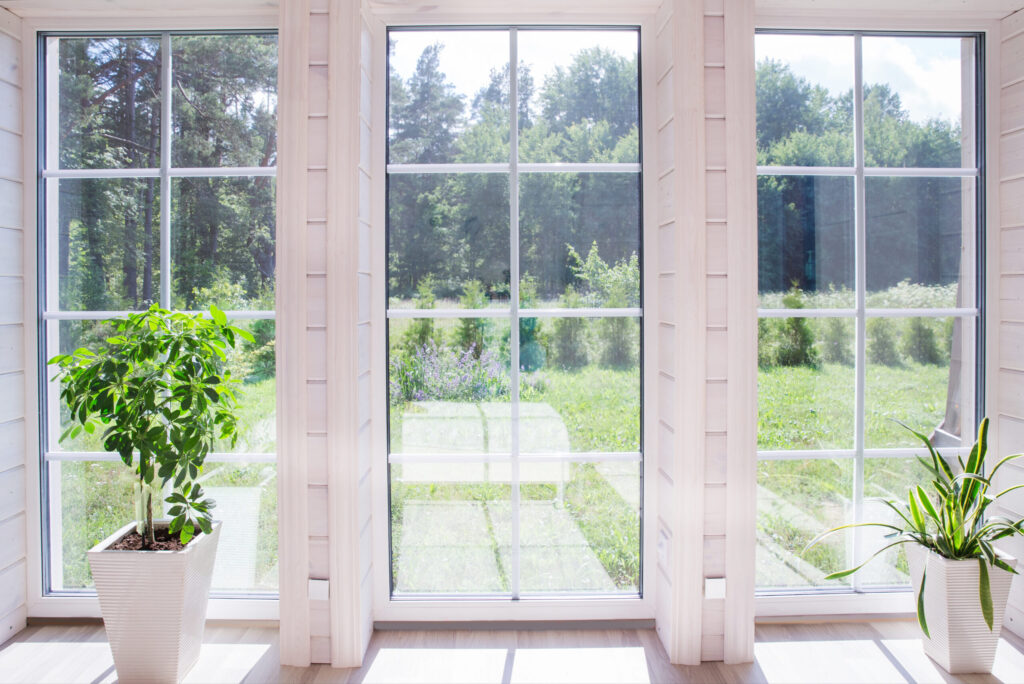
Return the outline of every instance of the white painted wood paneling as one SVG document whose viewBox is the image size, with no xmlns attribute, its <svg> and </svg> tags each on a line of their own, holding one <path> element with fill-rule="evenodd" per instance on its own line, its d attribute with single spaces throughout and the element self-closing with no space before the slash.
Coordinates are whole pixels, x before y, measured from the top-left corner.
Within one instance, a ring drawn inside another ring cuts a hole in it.
<svg viewBox="0 0 1024 684">
<path fill-rule="evenodd" d="M 26 564 L 23 560 L 0 571 L 0 615 L 8 615 L 16 611 L 25 605 L 27 599 L 26 576 Z"/>
<path fill-rule="evenodd" d="M 0 520 L 4 520 L 25 512 L 26 492 L 25 466 L 19 466 L 0 473 Z M 0 613 L 5 614 L 14 608 L 6 610 L 0 610 Z"/>
<path fill-rule="evenodd" d="M 998 358 L 993 360 L 997 365 L 995 396 L 998 415 L 994 420 L 995 440 L 1000 456 L 1024 451 L 1024 291 L 1024 189 L 1024 85 L 1024 12 L 1018 12 L 1000 22 L 1003 36 L 1000 52 L 1002 87 L 1000 102 L 1000 125 L 1004 134 L 999 138 L 1000 182 L 998 223 L 999 251 L 989 263 L 998 263 L 1002 275 L 999 280 L 997 344 Z M 1015 577 L 1006 613 L 1005 624 L 1012 631 L 1024 637 L 1024 583 Z M 1024 482 L 1024 463 L 1003 467 L 997 475 L 996 487 L 1000 489 Z M 1018 516 L 1024 515 L 1024 497 L 1016 490 L 1000 499 L 999 505 Z M 1024 540 L 1018 538 L 1004 542 L 1001 546 L 1019 559 L 1024 558 Z"/>
<path fill-rule="evenodd" d="M 22 512 L 0 521 L 0 569 L 6 568 L 19 561 L 23 561 L 27 555 L 26 515 Z"/>
</svg>

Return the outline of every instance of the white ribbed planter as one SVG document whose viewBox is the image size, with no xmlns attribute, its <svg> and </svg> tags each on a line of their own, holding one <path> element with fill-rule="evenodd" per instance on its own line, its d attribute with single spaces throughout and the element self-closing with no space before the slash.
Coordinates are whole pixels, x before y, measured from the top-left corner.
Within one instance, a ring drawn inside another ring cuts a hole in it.
<svg viewBox="0 0 1024 684">
<path fill-rule="evenodd" d="M 952 674 L 990 673 L 993 665 L 1013 575 L 1002 569 L 990 567 L 989 572 L 993 609 L 993 628 L 989 630 L 982 615 L 979 592 L 979 565 L 977 560 L 953 560 L 945 558 L 919 545 L 907 544 L 906 549 L 913 585 L 915 601 L 919 590 L 922 572 L 927 567 L 924 597 L 925 616 L 930 632 L 930 638 L 922 636 L 925 653 Z M 1016 560 L 1006 556 L 999 556 L 1012 567 L 1016 567 Z"/>
<path fill-rule="evenodd" d="M 199 534 L 181 551 L 110 551 L 106 549 L 135 527 L 135 523 L 128 524 L 90 550 L 88 556 L 105 626 L 119 680 L 127 682 L 180 682 L 198 658 L 203 635 L 208 597 L 221 524 L 216 522 L 210 535 Z"/>
</svg>

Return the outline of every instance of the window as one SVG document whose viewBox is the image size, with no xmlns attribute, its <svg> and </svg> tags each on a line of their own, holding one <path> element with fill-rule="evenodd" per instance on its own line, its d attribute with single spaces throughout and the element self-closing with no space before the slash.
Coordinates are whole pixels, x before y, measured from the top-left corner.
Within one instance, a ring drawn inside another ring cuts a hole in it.
<svg viewBox="0 0 1024 684">
<path fill-rule="evenodd" d="M 926 473 L 916 460 L 919 443 L 896 419 L 927 435 L 949 455 L 968 451 L 981 410 L 980 372 L 982 152 L 979 110 L 981 37 L 973 34 L 922 34 L 758 32 L 756 39 L 759 249 L 759 424 L 757 584 L 762 591 L 870 591 L 910 584 L 903 550 L 889 552 L 849 579 L 825 581 L 826 574 L 861 563 L 883 544 L 881 534 L 863 530 L 836 535 L 805 554 L 803 548 L 819 532 L 846 522 L 886 519 L 887 510 L 871 497 L 897 497 Z"/>
<path fill-rule="evenodd" d="M 501 29 L 392 29 L 389 33 L 387 225 L 389 446 L 391 588 L 393 597 L 494 595 L 512 598 L 559 595 L 639 595 L 641 591 L 641 244 L 638 61 L 637 29 Z"/>
<path fill-rule="evenodd" d="M 276 109 L 277 39 L 270 33 L 159 33 L 46 35 L 41 37 L 40 178 L 40 368 L 47 357 L 104 339 L 103 319 L 157 305 L 170 309 L 199 312 L 214 303 L 257 338 L 255 344 L 243 343 L 229 361 L 233 375 L 243 378 L 241 439 L 234 451 L 211 454 L 199 481 L 217 502 L 216 517 L 224 523 L 213 583 L 215 593 L 276 592 L 277 585 L 274 326 Z M 50 593 L 90 591 L 92 584 L 85 551 L 133 518 L 131 478 L 116 454 L 104 453 L 97 434 L 59 442 L 67 418 L 59 402 L 59 387 L 41 377 L 42 427 L 45 588 Z"/>
</svg>

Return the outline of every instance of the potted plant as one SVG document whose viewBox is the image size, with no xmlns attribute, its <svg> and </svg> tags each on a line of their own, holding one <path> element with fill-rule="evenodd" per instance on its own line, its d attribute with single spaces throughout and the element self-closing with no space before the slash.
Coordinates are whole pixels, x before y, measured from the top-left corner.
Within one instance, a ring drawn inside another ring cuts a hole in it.
<svg viewBox="0 0 1024 684">
<path fill-rule="evenodd" d="M 896 514 L 896 523 L 872 522 L 848 524 L 828 530 L 810 542 L 807 550 L 838 530 L 866 526 L 887 528 L 889 542 L 860 565 L 828 575 L 825 579 L 836 579 L 850 575 L 888 549 L 905 545 L 916 602 L 918 621 L 924 636 L 924 650 L 930 656 L 952 674 L 991 672 L 1016 561 L 1000 552 L 993 546 L 998 540 L 1024 533 L 1024 519 L 1015 521 L 987 514 L 988 507 L 1006 493 L 1024 485 L 1012 486 L 994 495 L 989 492 L 993 477 L 1004 464 L 1023 455 L 1015 454 L 1003 458 L 989 472 L 985 472 L 989 421 L 985 417 L 979 425 L 977 441 L 972 448 L 966 463 L 958 456 L 959 472 L 955 474 L 946 459 L 936 451 L 928 438 L 904 425 L 927 446 L 930 458 L 918 458 L 933 478 L 928 489 L 919 485 L 910 488 L 906 502 L 879 500 Z"/>
<path fill-rule="evenodd" d="M 250 333 L 228 324 L 225 314 L 213 306 L 208 317 L 169 312 L 154 306 L 150 310 L 106 322 L 115 333 L 91 349 L 83 348 L 49 359 L 61 384 L 60 398 L 70 413 L 72 423 L 60 439 L 99 433 L 104 450 L 116 452 L 135 475 L 136 519 L 87 552 L 116 669 L 121 681 L 179 681 L 198 659 L 220 524 L 212 520 L 213 500 L 206 498 L 196 479 L 217 438 L 236 442 L 235 381 L 224 369 L 225 358 L 239 336 L 249 340 Z M 154 519 L 154 499 L 166 501 L 169 520 Z"/>
</svg>

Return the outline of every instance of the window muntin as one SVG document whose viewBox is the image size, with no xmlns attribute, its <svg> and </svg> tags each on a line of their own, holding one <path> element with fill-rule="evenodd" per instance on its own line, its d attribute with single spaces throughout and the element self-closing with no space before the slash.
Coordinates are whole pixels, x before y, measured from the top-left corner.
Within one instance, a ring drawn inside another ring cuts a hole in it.
<svg viewBox="0 0 1024 684">
<path fill-rule="evenodd" d="M 47 35 L 40 38 L 43 57 L 40 68 L 45 104 L 41 109 L 40 250 L 40 361 L 106 337 L 101 320 L 157 304 L 174 310 L 202 310 L 216 303 L 239 326 L 248 328 L 258 341 L 244 344 L 229 362 L 234 375 L 245 378 L 239 444 L 230 452 L 212 452 L 202 475 L 204 486 L 218 502 L 217 517 L 225 523 L 213 583 L 215 593 L 273 595 L 277 587 L 274 338 L 274 182 L 276 155 L 276 37 L 275 33 L 156 33 L 144 34 Z M 57 387 L 43 376 L 41 381 L 45 586 L 47 593 L 92 592 L 85 552 L 132 517 L 131 482 L 117 456 L 103 451 L 95 434 L 58 442 L 66 419 Z"/>
<path fill-rule="evenodd" d="M 848 580 L 824 582 L 824 575 L 865 560 L 883 541 L 866 531 L 835 535 L 830 543 L 802 555 L 803 546 L 820 531 L 848 521 L 885 519 L 885 512 L 869 498 L 899 496 L 907 484 L 921 479 L 916 441 L 891 419 L 900 419 L 955 453 L 971 443 L 980 400 L 976 359 L 980 315 L 978 249 L 982 169 L 975 164 L 980 143 L 976 106 L 981 38 L 975 34 L 889 35 L 870 33 L 812 34 L 766 31 L 757 33 L 759 264 L 759 444 L 757 583 L 760 591 L 856 591 L 902 587 L 908 583 L 903 555 L 891 552 Z"/>
<path fill-rule="evenodd" d="M 640 593 L 641 405 L 638 31 L 634 29 L 392 29 L 389 33 L 388 295 L 389 380 L 389 464 L 392 597 L 481 595 L 520 596 Z"/>
</svg>

